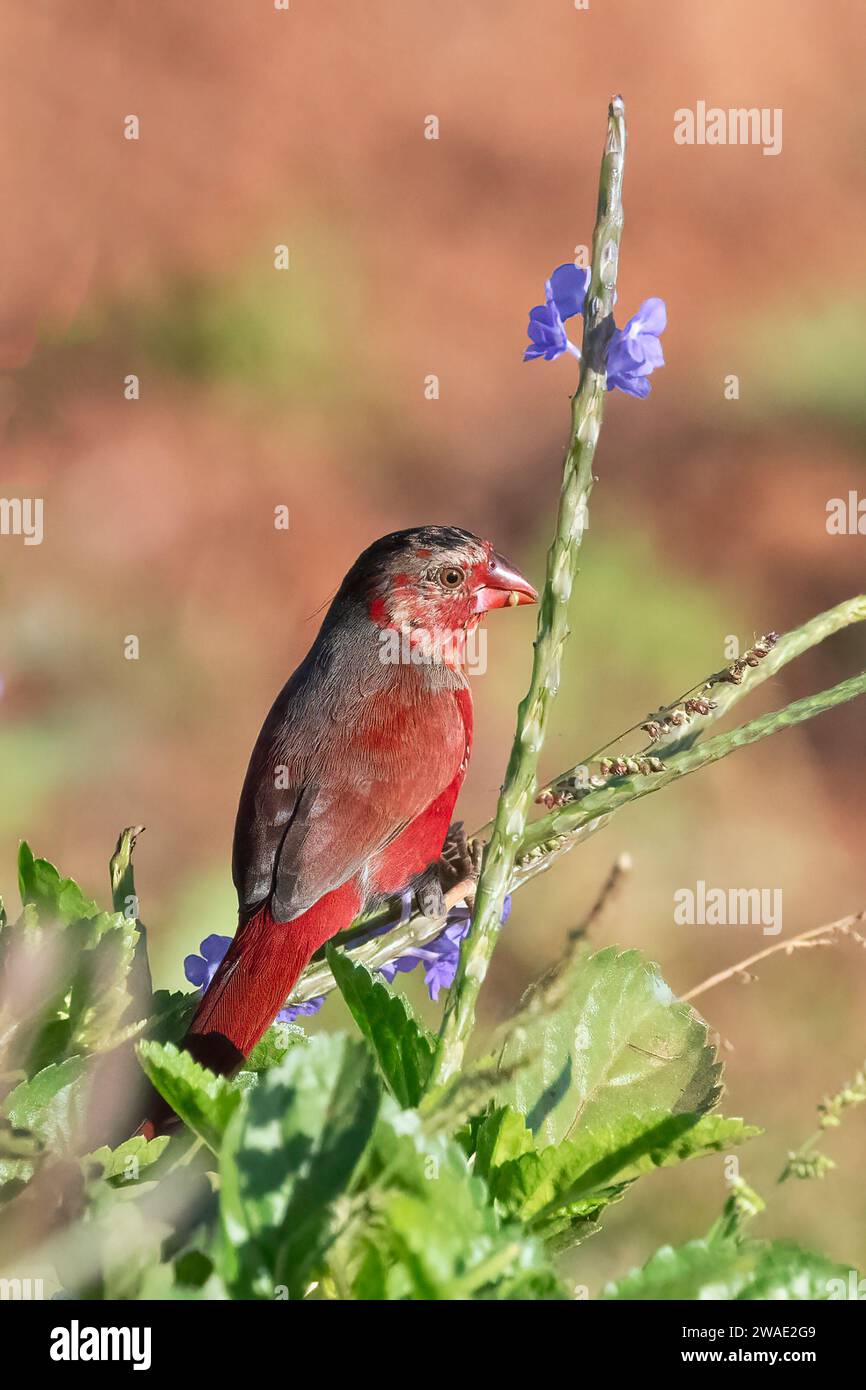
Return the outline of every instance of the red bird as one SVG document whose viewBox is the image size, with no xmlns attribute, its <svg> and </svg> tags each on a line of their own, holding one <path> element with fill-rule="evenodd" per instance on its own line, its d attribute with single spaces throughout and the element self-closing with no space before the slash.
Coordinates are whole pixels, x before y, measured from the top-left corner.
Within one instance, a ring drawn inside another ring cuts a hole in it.
<svg viewBox="0 0 866 1390">
<path fill-rule="evenodd" d="M 444 906 L 437 866 L 471 751 L 472 700 L 465 668 L 465 640 L 487 610 L 537 601 L 537 591 L 485 541 L 458 527 L 425 526 L 386 535 L 363 552 L 346 576 L 309 652 L 277 697 L 254 747 L 240 799 L 233 845 L 233 878 L 239 901 L 239 930 L 191 1021 L 184 1045 L 198 1060 L 219 1073 L 233 1072 L 268 1028 L 315 951 L 376 900 L 411 886 L 424 913 L 435 916 Z"/>
</svg>

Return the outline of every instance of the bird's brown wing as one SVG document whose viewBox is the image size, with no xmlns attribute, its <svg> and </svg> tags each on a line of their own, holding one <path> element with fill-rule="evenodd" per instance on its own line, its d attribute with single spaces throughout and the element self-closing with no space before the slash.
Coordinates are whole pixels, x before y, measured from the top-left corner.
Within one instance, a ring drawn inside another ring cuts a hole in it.
<svg viewBox="0 0 866 1390">
<path fill-rule="evenodd" d="M 282 722 L 267 720 L 252 757 L 241 797 L 235 833 L 233 871 L 242 922 L 269 899 L 273 918 L 279 922 L 292 921 L 326 894 L 353 878 L 358 880 L 363 899 L 367 865 L 451 783 L 466 753 L 464 725 L 452 691 L 444 691 L 421 702 L 391 702 L 384 723 L 376 706 L 362 710 L 317 745 L 299 740 L 297 717 L 289 740 Z"/>
</svg>

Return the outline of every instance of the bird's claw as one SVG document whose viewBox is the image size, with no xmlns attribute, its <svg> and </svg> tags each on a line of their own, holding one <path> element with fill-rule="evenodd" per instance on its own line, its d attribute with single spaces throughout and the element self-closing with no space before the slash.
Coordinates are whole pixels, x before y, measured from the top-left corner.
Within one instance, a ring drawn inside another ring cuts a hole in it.
<svg viewBox="0 0 866 1390">
<path fill-rule="evenodd" d="M 458 821 L 450 825 L 439 861 L 430 864 L 414 881 L 412 885 L 418 910 L 424 916 L 433 919 L 443 917 L 448 913 L 446 894 L 458 885 L 478 877 L 483 846 L 474 841 L 468 843 L 464 830 L 463 823 Z"/>
<path fill-rule="evenodd" d="M 463 823 L 457 820 L 449 828 L 439 862 L 439 878 L 446 891 L 460 883 L 477 879 L 480 868 L 480 864 L 483 846 L 475 841 L 468 842 L 465 833 Z"/>
<path fill-rule="evenodd" d="M 419 877 L 415 883 L 415 895 L 419 911 L 422 916 L 433 919 L 446 916 L 447 910 L 444 891 L 440 877 L 439 862 L 430 865 Z"/>
</svg>

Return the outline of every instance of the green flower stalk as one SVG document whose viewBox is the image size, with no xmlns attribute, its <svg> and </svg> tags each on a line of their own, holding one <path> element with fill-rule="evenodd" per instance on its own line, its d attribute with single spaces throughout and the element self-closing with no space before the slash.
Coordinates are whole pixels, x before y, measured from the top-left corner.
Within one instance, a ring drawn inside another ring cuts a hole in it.
<svg viewBox="0 0 866 1390">
<path fill-rule="evenodd" d="M 780 710 L 763 715 L 738 728 L 718 735 L 667 760 L 663 771 L 649 775 L 615 778 L 606 786 L 589 792 L 586 796 L 537 820 L 527 829 L 521 849 L 528 854 L 553 837 L 572 834 L 630 802 L 641 798 L 743 747 L 812 718 L 866 693 L 866 672 L 850 678 L 827 690 L 800 699 Z"/>
<path fill-rule="evenodd" d="M 795 1151 L 790 1151 L 777 1182 L 782 1183 L 792 1176 L 802 1179 L 820 1179 L 835 1168 L 834 1160 L 817 1148 L 825 1130 L 841 1125 L 843 1115 L 848 1109 L 866 1103 L 866 1063 L 850 1081 L 845 1083 L 835 1095 L 825 1098 L 818 1104 L 819 1126 L 816 1132 Z"/>
<path fill-rule="evenodd" d="M 593 483 L 592 467 L 603 414 L 606 384 L 603 356 L 604 335 L 612 321 L 623 217 L 621 196 L 626 142 L 624 103 L 616 96 L 609 105 L 607 138 L 601 168 L 597 214 L 593 238 L 591 276 L 586 300 L 580 380 L 572 402 L 571 436 L 566 458 L 554 539 L 549 552 L 529 689 L 518 710 L 517 728 L 491 835 L 485 850 L 474 905 L 473 925 L 463 947 L 459 970 L 445 1008 L 431 1084 L 442 1085 L 460 1069 L 474 1021 L 477 1001 L 499 933 L 502 907 L 536 791 L 538 762 L 548 723 L 550 708 L 558 689 L 562 649 L 569 634 L 568 606 L 577 572 L 578 553 L 588 521 L 588 503 Z"/>
</svg>

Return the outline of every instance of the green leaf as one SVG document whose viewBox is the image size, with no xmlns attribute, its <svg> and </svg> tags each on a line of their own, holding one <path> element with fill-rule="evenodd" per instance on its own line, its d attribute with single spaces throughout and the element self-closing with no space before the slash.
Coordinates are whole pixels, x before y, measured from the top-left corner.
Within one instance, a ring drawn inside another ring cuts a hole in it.
<svg viewBox="0 0 866 1390">
<path fill-rule="evenodd" d="M 857 1289 L 860 1277 L 859 1271 L 852 1271 L 851 1265 L 840 1265 L 818 1253 L 807 1250 L 790 1241 L 767 1242 L 764 1255 L 757 1265 L 754 1278 L 748 1288 L 738 1295 L 739 1299 L 762 1300 L 836 1300 L 850 1298 L 852 1286 Z"/>
<path fill-rule="evenodd" d="M 85 1061 L 81 1056 L 76 1056 L 47 1066 L 30 1079 L 23 1081 L 8 1094 L 2 1104 L 2 1113 L 15 1128 L 28 1130 L 39 1137 L 52 1151 L 63 1154 L 73 1148 L 76 1131 L 84 1113 L 85 1099 Z"/>
<path fill-rule="evenodd" d="M 77 965 L 70 998 L 71 1046 L 87 1051 L 104 1051 L 119 1043 L 122 1022 L 132 1022 L 126 1018 L 132 999 L 128 986 L 128 979 L 134 960 L 139 933 L 135 920 L 126 918 L 122 913 L 101 913 L 87 924 L 87 934 Z"/>
<path fill-rule="evenodd" d="M 272 1025 L 254 1047 L 243 1067 L 235 1076 L 236 1085 L 245 1093 L 259 1084 L 260 1074 L 279 1064 L 291 1048 L 309 1043 L 309 1037 L 301 1028 L 289 1023 L 280 1022 Z"/>
<path fill-rule="evenodd" d="M 394 993 L 383 981 L 375 979 L 365 965 L 355 962 L 343 951 L 328 945 L 327 959 L 336 981 L 358 1027 L 373 1047 L 389 1089 L 403 1107 L 417 1106 L 424 1093 L 431 1072 L 436 1040 L 416 1018 L 404 996 Z"/>
<path fill-rule="evenodd" d="M 789 1242 L 744 1241 L 714 1242 L 698 1239 L 676 1248 L 666 1246 L 657 1251 L 643 1267 L 606 1286 L 601 1295 L 606 1300 L 822 1300 L 846 1296 L 838 1290 L 848 1288 L 849 1269 Z"/>
<path fill-rule="evenodd" d="M 50 1063 L 62 1060 L 72 1031 L 64 1014 L 71 976 L 77 961 L 77 953 L 66 931 L 40 925 L 35 907 L 29 903 L 16 923 L 8 925 L 0 937 L 0 1030 L 4 1044 L 4 1066 L 7 1070 L 23 1072 L 31 1076 Z M 27 980 L 26 1001 L 15 981 Z"/>
<path fill-rule="evenodd" d="M 580 1127 L 595 1131 L 630 1117 L 706 1112 L 719 1100 L 721 1067 L 707 1039 L 707 1027 L 688 1005 L 677 1001 L 654 965 L 638 951 L 611 947 L 570 962 L 549 988 L 539 991 L 528 1009 L 509 1023 L 500 1055 L 502 1070 L 513 1072 L 502 1084 L 498 1098 L 524 1114 L 531 1130 L 546 1143 L 558 1143 Z"/>
<path fill-rule="evenodd" d="M 130 1017 L 130 974 L 140 936 L 135 923 L 119 912 L 102 912 L 94 901 L 86 897 L 72 879 L 62 878 L 51 863 L 34 857 L 26 842 L 19 849 L 19 876 L 24 907 L 20 920 L 4 933 L 0 945 L 0 967 L 14 971 L 24 961 L 40 987 L 23 1018 L 13 1016 L 14 996 L 10 999 L 4 1028 L 8 1042 L 14 1034 L 15 1064 L 30 1072 L 51 1061 L 59 1061 L 67 1051 L 73 1054 L 107 1050 L 119 1042 L 135 1020 Z M 136 1005 L 142 1017 L 150 1007 L 150 990 Z"/>
<path fill-rule="evenodd" d="M 523 1116 L 509 1106 L 494 1108 L 484 1116 L 475 1134 L 475 1160 L 474 1171 L 478 1176 L 489 1179 L 491 1173 L 509 1161 L 534 1150 L 533 1136 L 526 1126 Z"/>
<path fill-rule="evenodd" d="M 100 1147 L 87 1154 L 82 1160 L 82 1165 L 88 1168 L 92 1165 L 98 1166 L 101 1170 L 100 1176 L 106 1180 L 121 1178 L 125 1181 L 137 1181 L 139 1169 L 155 1163 L 161 1156 L 169 1142 L 169 1136 L 160 1136 L 148 1141 L 144 1136 L 136 1135 L 114 1149 L 106 1145 Z"/>
<path fill-rule="evenodd" d="M 19 885 L 22 905 L 34 904 L 40 915 L 46 918 L 57 918 L 62 924 L 67 925 L 97 916 L 100 910 L 96 902 L 86 896 L 72 879 L 61 877 L 56 867 L 47 860 L 35 858 L 28 844 L 23 840 L 19 846 L 18 867 Z"/>
<path fill-rule="evenodd" d="M 175 1234 L 166 1219 L 166 1210 L 183 1210 L 175 1193 L 164 1195 L 164 1209 L 157 1203 L 141 1199 L 142 1188 L 100 1184 L 93 1184 L 82 1220 L 65 1231 L 63 1241 L 58 1243 L 56 1258 L 57 1273 L 66 1290 L 66 1296 L 113 1301 L 138 1299 L 144 1296 L 145 1281 L 148 1281 L 148 1297 L 157 1296 L 152 1281 L 160 1280 L 162 1245 Z M 168 1282 L 173 1277 L 170 1267 L 166 1272 Z"/>
<path fill-rule="evenodd" d="M 180 1044 L 184 1038 L 201 996 L 199 991 L 180 991 L 156 990 L 153 995 L 151 1015 L 147 1030 L 147 1040 L 159 1042 Z"/>
<path fill-rule="evenodd" d="M 485 1115 L 490 1113 L 502 1091 L 508 1073 L 504 1073 L 495 1054 L 487 1054 L 471 1062 L 464 1063 L 460 1071 L 451 1076 L 443 1085 L 433 1087 L 426 1092 L 418 1108 L 423 1116 L 428 1129 L 436 1129 L 459 1134 L 460 1141 L 469 1153 L 474 1152 L 474 1136 Z M 525 1129 L 525 1123 L 521 1115 L 520 1123 Z"/>
<path fill-rule="evenodd" d="M 72 1027 L 68 1016 L 40 1017 L 35 1015 L 29 1022 L 36 1022 L 38 1026 L 30 1029 L 26 1050 L 26 1071 L 32 1076 L 53 1062 L 60 1063 L 70 1051 Z"/>
<path fill-rule="evenodd" d="M 218 1076 L 195 1061 L 188 1052 L 178 1049 L 175 1045 L 146 1041 L 138 1045 L 137 1052 L 143 1069 L 152 1083 L 180 1117 L 208 1146 L 213 1152 L 218 1154 L 230 1121 L 241 1104 L 242 1092 L 223 1076 Z"/>
<path fill-rule="evenodd" d="M 617 1180 L 629 1180 L 656 1167 L 668 1167 L 693 1158 L 724 1152 L 763 1133 L 761 1127 L 747 1124 L 742 1118 L 711 1114 L 694 1113 L 674 1116 L 651 1115 L 618 1122 L 614 1139 L 610 1132 L 594 1131 L 593 1137 L 608 1147 L 614 1142 L 623 1147 L 632 1146 L 640 1150 L 618 1171 Z M 636 1132 L 639 1125 L 644 1133 L 640 1138 Z"/>
<path fill-rule="evenodd" d="M 551 1270 L 541 1245 L 516 1225 L 503 1224 L 490 1201 L 484 1181 L 473 1173 L 460 1146 L 442 1134 L 431 1134 L 415 1111 L 401 1111 L 390 1099 L 383 1106 L 372 1149 L 366 1195 L 376 1219 L 366 1223 L 348 1261 L 355 1297 L 430 1299 L 562 1297 L 562 1291 Z"/>
<path fill-rule="evenodd" d="M 243 1073 L 259 1073 L 278 1065 L 293 1047 L 305 1044 L 309 1041 L 307 1034 L 300 1028 L 293 1024 L 280 1022 L 272 1025 L 254 1047 L 244 1065 Z"/>
<path fill-rule="evenodd" d="M 307 1046 L 291 1048 L 280 1064 L 266 1071 L 230 1124 L 220 1155 L 221 1214 L 223 1231 L 222 1266 L 226 1281 L 240 1296 L 274 1297 L 275 1289 L 285 1287 L 298 1298 L 330 1238 L 334 1202 L 344 1192 L 372 1133 L 380 1098 L 380 1088 L 372 1058 L 365 1044 L 342 1036 L 318 1035 Z"/>
<path fill-rule="evenodd" d="M 558 1218 L 559 1210 L 582 1202 L 585 1211 L 606 1204 L 605 1194 L 615 1183 L 617 1187 L 656 1167 L 669 1166 L 697 1156 L 724 1150 L 761 1132 L 738 1119 L 690 1114 L 677 1116 L 623 1117 L 613 1125 L 597 1131 L 580 1130 L 574 1140 L 566 1140 L 537 1152 L 527 1152 L 496 1167 L 490 1175 L 491 1192 L 507 1211 L 526 1223 Z"/>
<path fill-rule="evenodd" d="M 144 832 L 144 826 L 125 827 L 120 833 L 116 846 L 109 862 L 109 873 L 114 909 L 118 912 L 127 912 L 128 906 L 133 905 L 132 916 L 138 916 L 134 877 L 133 856 L 138 837 Z"/>
</svg>

